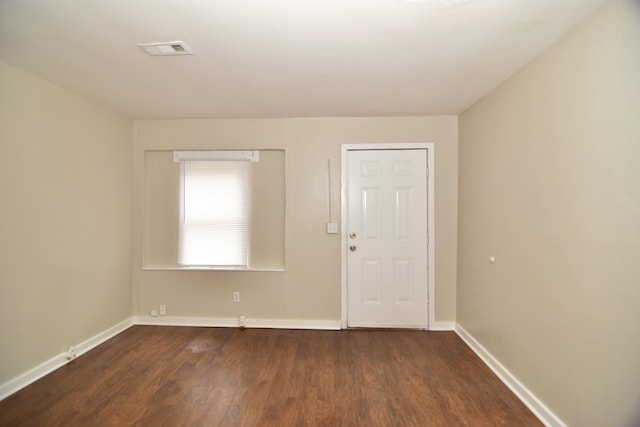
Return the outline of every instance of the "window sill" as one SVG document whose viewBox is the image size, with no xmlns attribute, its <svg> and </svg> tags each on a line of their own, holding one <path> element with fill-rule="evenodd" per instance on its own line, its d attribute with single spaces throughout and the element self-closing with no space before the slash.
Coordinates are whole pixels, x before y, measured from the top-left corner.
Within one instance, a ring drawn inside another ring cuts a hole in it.
<svg viewBox="0 0 640 427">
<path fill-rule="evenodd" d="M 236 272 L 283 272 L 286 270 L 283 268 L 240 268 L 218 267 L 213 266 L 211 267 L 205 267 L 201 266 L 193 267 L 165 266 L 143 266 L 142 269 L 144 271 L 213 271 Z"/>
</svg>

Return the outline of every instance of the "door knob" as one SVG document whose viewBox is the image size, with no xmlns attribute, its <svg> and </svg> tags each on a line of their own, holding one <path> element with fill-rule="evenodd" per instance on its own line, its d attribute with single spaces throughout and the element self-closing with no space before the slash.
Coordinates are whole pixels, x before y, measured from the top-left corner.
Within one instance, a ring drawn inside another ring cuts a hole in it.
<svg viewBox="0 0 640 427">
<path fill-rule="evenodd" d="M 349 246 L 350 251 L 355 252 L 356 250 L 356 246 L 354 245 L 350 245 L 352 246 Z"/>
<path fill-rule="evenodd" d="M 356 237 L 356 233 L 353 232 L 349 234 L 349 236 L 351 239 L 355 239 Z"/>
</svg>

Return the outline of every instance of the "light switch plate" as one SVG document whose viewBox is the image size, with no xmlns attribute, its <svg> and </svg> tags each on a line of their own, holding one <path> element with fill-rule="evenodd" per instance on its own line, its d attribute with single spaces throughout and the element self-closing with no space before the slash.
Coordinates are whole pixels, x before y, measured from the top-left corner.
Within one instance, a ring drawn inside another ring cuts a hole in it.
<svg viewBox="0 0 640 427">
<path fill-rule="evenodd" d="M 327 223 L 327 234 L 337 234 L 338 232 L 338 224 L 336 223 Z"/>
</svg>

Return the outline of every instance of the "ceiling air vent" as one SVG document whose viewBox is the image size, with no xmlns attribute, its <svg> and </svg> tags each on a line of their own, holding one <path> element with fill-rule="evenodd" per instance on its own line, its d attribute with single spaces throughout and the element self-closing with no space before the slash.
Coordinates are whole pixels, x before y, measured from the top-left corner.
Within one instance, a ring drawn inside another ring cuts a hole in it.
<svg viewBox="0 0 640 427">
<path fill-rule="evenodd" d="M 150 56 L 158 56 L 181 55 L 192 55 L 193 53 L 186 45 L 183 41 L 172 41 L 170 42 L 144 43 L 138 43 L 137 45 L 147 52 Z"/>
</svg>

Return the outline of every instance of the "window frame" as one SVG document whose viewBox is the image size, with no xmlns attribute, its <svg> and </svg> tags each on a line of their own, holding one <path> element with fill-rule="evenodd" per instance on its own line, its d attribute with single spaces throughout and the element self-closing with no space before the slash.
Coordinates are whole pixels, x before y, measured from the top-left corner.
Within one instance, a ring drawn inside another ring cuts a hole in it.
<svg viewBox="0 0 640 427">
<path fill-rule="evenodd" d="M 250 163 L 259 161 L 259 151 L 175 151 L 173 160 L 180 163 L 180 187 L 178 237 L 178 252 L 177 265 L 183 269 L 248 270 L 250 265 L 249 254 L 250 230 L 251 176 Z M 189 193 L 195 193 L 193 197 L 205 198 L 209 196 L 223 198 L 227 205 L 236 205 L 237 213 L 216 206 L 216 202 L 191 203 L 191 214 L 189 214 Z M 224 188 L 216 188 L 214 181 L 218 179 L 226 180 L 239 192 L 237 200 L 234 193 L 224 194 Z M 225 245 L 237 243 L 237 247 L 226 250 Z M 200 217 L 189 221 L 187 217 L 193 215 Z M 187 190 L 188 178 L 192 179 L 190 189 Z M 188 176 L 190 166 L 194 174 Z M 202 176 L 198 178 L 198 168 Z M 209 190 L 206 185 L 213 185 Z M 212 253 L 206 253 L 209 248 Z M 211 168 L 207 168 L 209 161 Z"/>
</svg>

